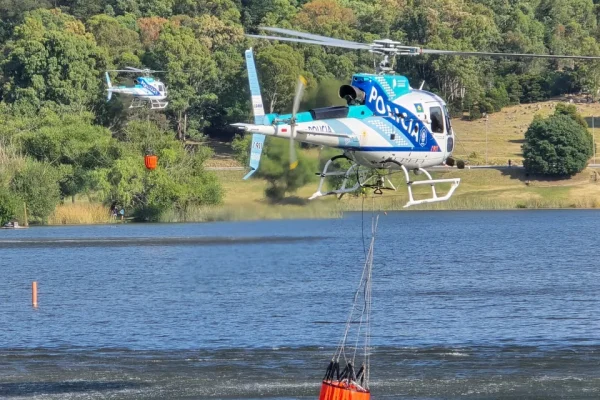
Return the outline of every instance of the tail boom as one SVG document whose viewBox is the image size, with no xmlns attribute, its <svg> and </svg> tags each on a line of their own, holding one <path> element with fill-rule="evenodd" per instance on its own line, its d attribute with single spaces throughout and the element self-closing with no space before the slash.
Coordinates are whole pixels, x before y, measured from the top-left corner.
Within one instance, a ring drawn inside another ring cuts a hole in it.
<svg viewBox="0 0 600 400">
<path fill-rule="evenodd" d="M 313 132 L 301 129 L 301 127 L 297 127 L 294 139 L 301 142 L 316 145 L 322 145 L 336 147 L 339 145 L 340 138 L 352 138 L 354 135 L 345 134 L 318 132 Z M 291 135 L 291 129 L 290 125 L 261 125 L 237 123 L 233 125 L 247 132 L 253 133 L 253 139 L 255 135 L 279 137 L 286 139 L 290 139 Z M 253 141 L 253 151 L 254 149 L 254 139 Z"/>
</svg>

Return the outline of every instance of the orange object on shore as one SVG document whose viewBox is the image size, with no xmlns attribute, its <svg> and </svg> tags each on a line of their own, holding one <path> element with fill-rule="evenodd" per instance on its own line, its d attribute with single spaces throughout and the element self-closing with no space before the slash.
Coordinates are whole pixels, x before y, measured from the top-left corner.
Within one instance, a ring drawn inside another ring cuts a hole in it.
<svg viewBox="0 0 600 400">
<path fill-rule="evenodd" d="M 319 400 L 370 400 L 370 392 L 355 384 L 349 384 L 345 382 L 333 381 L 323 381 L 319 398 Z"/>
<path fill-rule="evenodd" d="M 146 168 L 150 170 L 154 170 L 157 166 L 157 161 L 158 157 L 155 155 L 146 155 L 145 158 L 145 164 Z"/>
</svg>

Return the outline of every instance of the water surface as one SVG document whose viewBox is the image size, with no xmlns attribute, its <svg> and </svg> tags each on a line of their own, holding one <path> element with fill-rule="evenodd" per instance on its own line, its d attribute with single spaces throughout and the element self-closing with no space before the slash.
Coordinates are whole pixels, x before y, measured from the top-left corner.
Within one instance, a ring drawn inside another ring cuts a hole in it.
<svg viewBox="0 0 600 400">
<path fill-rule="evenodd" d="M 0 398 L 139 399 L 249 399 L 260 398 L 283 399 L 317 398 L 320 379 L 340 337 L 364 263 L 363 226 L 365 243 L 369 241 L 370 213 L 356 213 L 342 219 L 191 224 L 133 224 L 79 227 L 44 227 L 0 232 Z M 447 212 L 398 212 L 380 216 L 373 275 L 372 356 L 372 398 L 447 399 L 600 398 L 600 277 L 597 246 L 600 229 L 600 212 L 584 210 L 555 211 Z M 31 281 L 39 281 L 39 308 L 31 308 Z"/>
</svg>

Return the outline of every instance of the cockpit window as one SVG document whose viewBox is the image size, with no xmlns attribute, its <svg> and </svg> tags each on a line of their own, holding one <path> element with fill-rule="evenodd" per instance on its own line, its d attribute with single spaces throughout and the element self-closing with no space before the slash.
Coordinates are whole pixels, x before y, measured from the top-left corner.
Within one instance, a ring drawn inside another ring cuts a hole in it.
<svg viewBox="0 0 600 400">
<path fill-rule="evenodd" d="M 450 136 L 452 129 L 450 118 L 450 115 L 447 108 L 448 107 L 444 107 L 445 118 L 446 122 L 447 132 Z"/>
<path fill-rule="evenodd" d="M 164 90 L 164 86 L 163 85 L 159 85 L 158 88 L 160 92 L 163 92 Z"/>
<path fill-rule="evenodd" d="M 431 107 L 430 109 L 431 125 L 431 129 L 433 133 L 443 133 L 444 131 L 444 121 L 443 123 L 444 117 L 442 111 L 440 107 Z"/>
</svg>

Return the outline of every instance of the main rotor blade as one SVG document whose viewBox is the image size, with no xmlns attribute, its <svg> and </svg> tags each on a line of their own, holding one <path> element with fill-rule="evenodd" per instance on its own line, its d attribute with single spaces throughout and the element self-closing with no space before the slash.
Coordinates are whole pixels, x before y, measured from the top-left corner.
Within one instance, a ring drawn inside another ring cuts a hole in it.
<svg viewBox="0 0 600 400">
<path fill-rule="evenodd" d="M 518 57 L 550 58 L 582 59 L 600 59 L 600 56 L 586 56 L 564 55 L 533 54 L 519 53 L 508 53 L 486 52 L 479 52 L 457 51 L 446 50 L 424 49 L 420 49 L 420 53 L 425 54 L 443 54 L 450 55 L 483 56 L 495 56 Z"/>
<path fill-rule="evenodd" d="M 119 72 L 138 73 L 143 73 L 147 72 L 151 73 L 158 72 L 166 72 L 168 71 L 158 70 L 137 70 L 129 69 L 126 69 L 122 70 L 107 70 L 107 72 Z"/>
<path fill-rule="evenodd" d="M 293 38 L 290 38 L 274 36 L 258 35 L 246 34 L 245 36 L 254 38 L 274 40 L 293 42 L 300 43 L 314 44 L 324 46 L 329 46 L 360 50 L 369 50 L 372 48 L 368 45 L 364 44 L 346 44 L 334 42 L 324 42 L 313 40 Z"/>
<path fill-rule="evenodd" d="M 308 39 L 319 41 L 330 42 L 334 42 L 342 44 L 353 45 L 364 45 L 361 43 L 351 41 L 339 39 L 313 34 L 297 31 L 282 28 L 270 27 L 259 27 L 259 29 L 280 33 L 286 35 L 295 36 Z"/>
<path fill-rule="evenodd" d="M 297 157 L 295 151 L 294 141 L 295 131 L 295 123 L 292 123 L 291 128 L 289 146 L 289 155 L 290 159 L 289 164 L 290 170 L 292 170 L 296 168 L 298 164 Z"/>
<path fill-rule="evenodd" d="M 307 85 L 307 81 L 304 77 L 300 75 L 299 78 L 296 89 L 293 106 L 292 113 L 293 117 L 298 112 L 299 106 L 302 99 L 303 94 L 305 86 Z"/>
</svg>

